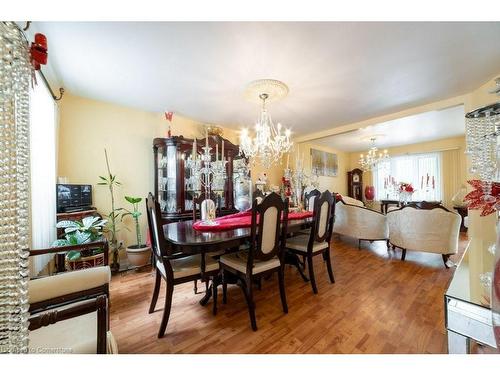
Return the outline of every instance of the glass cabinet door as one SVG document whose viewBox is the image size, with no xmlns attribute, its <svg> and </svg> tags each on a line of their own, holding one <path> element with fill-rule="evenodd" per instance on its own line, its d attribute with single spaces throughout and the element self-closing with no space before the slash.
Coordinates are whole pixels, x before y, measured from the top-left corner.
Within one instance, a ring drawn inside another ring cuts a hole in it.
<svg viewBox="0 0 500 375">
<path fill-rule="evenodd" d="M 176 192 L 177 194 L 176 177 L 177 164 L 176 155 L 176 149 L 175 145 L 169 145 L 165 147 L 158 147 L 158 199 L 162 212 L 173 213 L 177 212 L 177 201 Z"/>
<path fill-rule="evenodd" d="M 233 160 L 233 180 L 234 202 L 234 207 L 240 211 L 246 210 L 251 207 L 252 193 L 252 183 L 251 179 L 249 175 L 249 171 L 246 159 L 242 158 L 238 158 Z"/>
</svg>

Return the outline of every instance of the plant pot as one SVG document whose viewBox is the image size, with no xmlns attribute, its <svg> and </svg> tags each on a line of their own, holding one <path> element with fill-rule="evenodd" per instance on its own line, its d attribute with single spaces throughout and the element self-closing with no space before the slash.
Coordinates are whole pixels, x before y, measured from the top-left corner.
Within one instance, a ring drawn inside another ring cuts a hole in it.
<svg viewBox="0 0 500 375">
<path fill-rule="evenodd" d="M 145 245 L 134 245 L 126 248 L 127 255 L 130 265 L 137 267 L 141 267 L 150 263 L 151 250 L 149 246 Z"/>
<path fill-rule="evenodd" d="M 71 270 L 77 270 L 95 267 L 104 265 L 104 255 L 105 254 L 101 253 L 99 254 L 82 257 L 79 259 L 73 261 L 68 259 L 66 259 L 68 267 Z"/>
</svg>

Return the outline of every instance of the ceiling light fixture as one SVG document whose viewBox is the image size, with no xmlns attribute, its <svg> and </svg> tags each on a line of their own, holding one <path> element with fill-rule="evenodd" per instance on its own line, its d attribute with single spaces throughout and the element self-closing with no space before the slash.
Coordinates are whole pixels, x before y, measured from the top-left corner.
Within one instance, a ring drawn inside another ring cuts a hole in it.
<svg viewBox="0 0 500 375">
<path fill-rule="evenodd" d="M 245 94 L 246 98 L 253 101 L 257 98 L 262 102 L 262 107 L 260 116 L 255 126 L 255 136 L 252 138 L 249 134 L 248 129 L 242 129 L 240 137 L 240 153 L 251 159 L 254 164 L 257 157 L 265 168 L 269 168 L 271 165 L 280 163 L 283 155 L 289 152 L 293 144 L 290 140 L 290 129 L 284 129 L 280 123 L 274 124 L 266 108 L 266 102 L 275 101 L 284 98 L 288 93 L 288 87 L 281 81 L 266 79 L 251 82 L 247 87 Z"/>
<path fill-rule="evenodd" d="M 371 171 L 377 168 L 380 162 L 389 160 L 390 159 L 387 148 L 382 152 L 378 152 L 378 148 L 375 145 L 376 137 L 369 138 L 373 146 L 368 150 L 366 155 L 361 154 L 360 156 L 359 163 L 361 167 L 364 171 Z"/>
</svg>

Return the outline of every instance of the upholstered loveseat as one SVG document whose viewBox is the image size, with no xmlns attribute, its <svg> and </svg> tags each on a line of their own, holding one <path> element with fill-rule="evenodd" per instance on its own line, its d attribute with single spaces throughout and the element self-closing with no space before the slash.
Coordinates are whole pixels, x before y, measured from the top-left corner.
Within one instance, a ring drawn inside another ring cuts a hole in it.
<svg viewBox="0 0 500 375">
<path fill-rule="evenodd" d="M 334 233 L 351 237 L 358 239 L 358 245 L 360 248 L 362 240 L 372 241 L 383 240 L 387 240 L 388 236 L 388 228 L 386 220 L 386 216 L 379 212 L 370 209 L 364 206 L 363 202 L 349 197 L 345 197 L 337 196 L 334 227 L 333 229 Z"/>
<path fill-rule="evenodd" d="M 389 243 L 402 249 L 402 260 L 404 260 L 406 255 L 406 250 L 420 251 L 441 254 L 446 267 L 450 266 L 449 259 L 450 255 L 457 253 L 458 249 L 458 242 L 461 219 L 460 215 L 450 211 L 442 206 L 431 209 L 425 209 L 413 207 L 410 205 L 399 209 L 391 211 L 387 213 L 387 220 L 389 231 Z"/>
</svg>

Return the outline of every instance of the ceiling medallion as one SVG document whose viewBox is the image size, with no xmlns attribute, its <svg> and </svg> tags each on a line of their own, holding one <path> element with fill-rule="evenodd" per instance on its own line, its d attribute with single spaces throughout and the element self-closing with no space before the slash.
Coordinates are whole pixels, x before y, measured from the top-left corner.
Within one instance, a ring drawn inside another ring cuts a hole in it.
<svg viewBox="0 0 500 375">
<path fill-rule="evenodd" d="M 281 123 L 274 124 L 266 108 L 266 102 L 277 101 L 287 96 L 289 90 L 287 86 L 282 82 L 270 79 L 264 79 L 251 82 L 247 87 L 245 91 L 245 97 L 252 102 L 260 101 L 262 105 L 260 116 L 255 125 L 255 137 L 250 137 L 248 129 L 242 129 L 240 137 L 240 154 L 251 159 L 253 164 L 258 158 L 261 164 L 268 169 L 271 165 L 281 163 L 282 156 L 290 151 L 293 144 L 290 140 L 290 129 L 283 130 Z"/>
<path fill-rule="evenodd" d="M 375 145 L 376 137 L 372 136 L 370 139 L 372 146 L 368 151 L 366 155 L 360 154 L 359 164 L 364 171 L 371 171 L 378 168 L 380 162 L 389 160 L 389 155 L 387 149 L 382 152 L 378 152 L 378 148 Z"/>
</svg>

